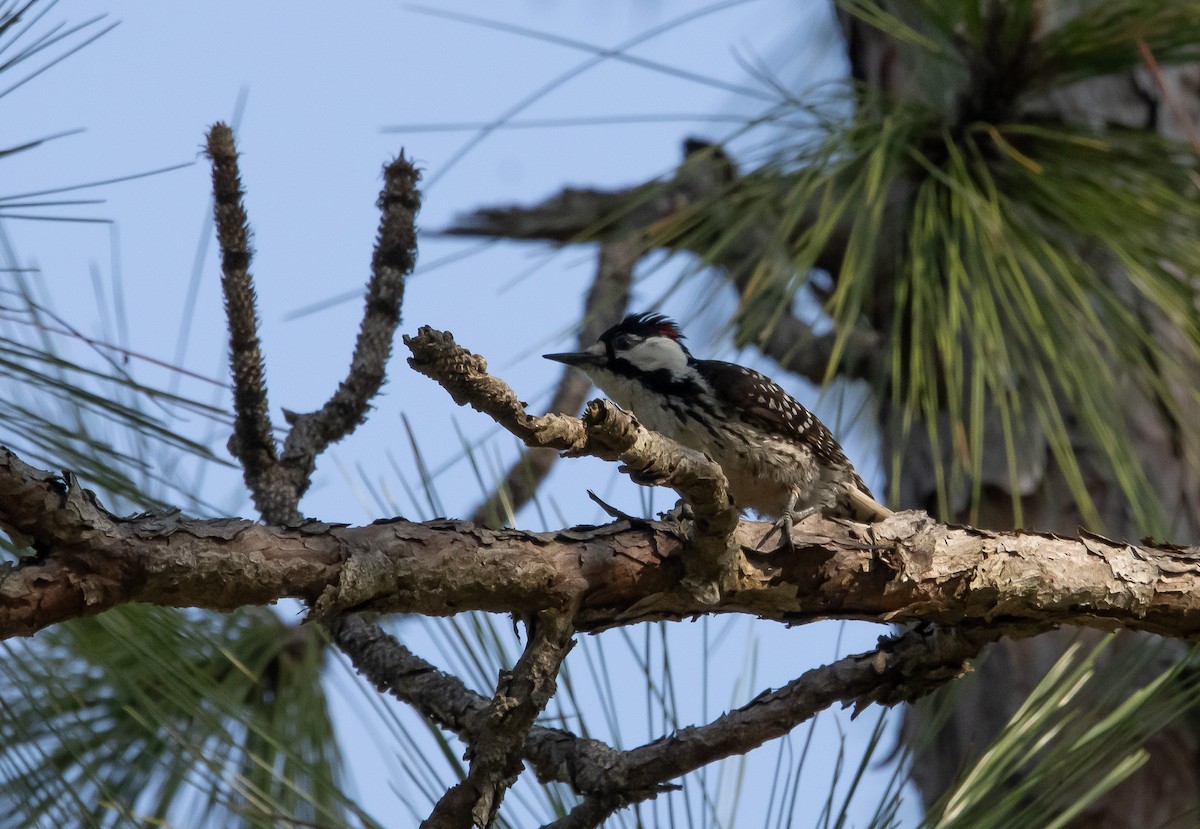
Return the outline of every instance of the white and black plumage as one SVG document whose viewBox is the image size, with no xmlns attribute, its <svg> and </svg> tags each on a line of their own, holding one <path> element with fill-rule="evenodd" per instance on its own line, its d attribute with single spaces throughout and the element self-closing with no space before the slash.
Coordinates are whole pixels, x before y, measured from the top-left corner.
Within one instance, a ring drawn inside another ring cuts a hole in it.
<svg viewBox="0 0 1200 829">
<path fill-rule="evenodd" d="M 729 362 L 695 359 L 683 343 L 683 335 L 673 322 L 660 314 L 636 314 L 607 330 L 588 351 L 543 355 L 550 359 L 580 368 L 615 402 L 633 413 L 644 426 L 711 457 L 723 468 L 736 506 L 789 522 L 817 511 L 827 515 L 872 521 L 889 516 L 891 511 L 877 503 L 827 427 L 776 383 L 756 371 Z"/>
</svg>

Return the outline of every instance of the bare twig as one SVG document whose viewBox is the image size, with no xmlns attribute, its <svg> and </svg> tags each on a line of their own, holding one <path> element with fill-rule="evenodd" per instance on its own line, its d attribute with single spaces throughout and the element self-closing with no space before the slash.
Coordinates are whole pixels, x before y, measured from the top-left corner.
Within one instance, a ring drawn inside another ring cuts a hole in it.
<svg viewBox="0 0 1200 829">
<path fill-rule="evenodd" d="M 331 398 L 317 411 L 306 414 L 287 413 L 292 427 L 285 442 L 283 460 L 297 480 L 298 497 L 308 488 L 316 458 L 329 445 L 345 437 L 364 421 L 370 403 L 383 384 L 387 362 L 391 355 L 395 332 L 399 324 L 405 280 L 415 266 L 417 254 L 415 220 L 421 201 L 417 186 L 421 174 L 402 153 L 384 168 L 384 187 L 377 202 L 381 217 L 372 264 L 372 274 L 367 286 L 364 312 L 348 374 Z"/>
<path fill-rule="evenodd" d="M 605 820 L 622 807 L 628 804 L 626 800 L 617 795 L 601 794 L 587 796 L 566 815 L 543 826 L 542 829 L 595 829 L 603 824 Z"/>
<path fill-rule="evenodd" d="M 330 626 L 334 640 L 349 656 L 355 668 L 379 689 L 390 693 L 442 727 L 452 731 L 469 744 L 475 740 L 474 731 L 480 724 L 489 702 L 487 698 L 467 688 L 461 680 L 439 670 L 411 652 L 378 626 L 353 615 L 338 618 Z M 577 782 L 602 780 L 604 769 L 615 762 L 620 752 L 597 740 L 582 738 L 563 730 L 533 725 L 526 740 L 523 754 L 541 781 L 555 780 L 579 786 Z"/>
<path fill-rule="evenodd" d="M 729 756 L 746 753 L 770 740 L 785 735 L 820 712 L 837 704 L 860 711 L 872 703 L 890 705 L 922 696 L 963 674 L 969 662 L 988 644 L 1007 634 L 1022 634 L 1022 629 L 991 626 L 983 628 L 917 629 L 893 638 L 881 639 L 879 648 L 809 671 L 778 690 L 765 692 L 745 705 L 705 725 L 689 727 L 635 749 L 621 753 L 604 770 L 603 784 L 587 791 L 589 795 L 566 816 L 543 829 L 593 829 L 618 809 L 656 796 L 670 780 Z"/>
<path fill-rule="evenodd" d="M 609 327 L 619 321 L 627 306 L 634 267 L 644 248 L 639 242 L 627 240 L 603 242 L 599 245 L 597 271 L 584 305 L 583 319 L 578 340 L 581 349 L 588 347 Z M 502 526 L 507 516 L 515 513 L 531 498 L 560 455 L 550 448 L 527 448 L 509 470 L 495 492 L 474 511 L 471 521 L 486 526 Z M 592 383 L 583 373 L 566 368 L 548 409 L 548 413 L 573 414 L 582 407 Z"/>
<path fill-rule="evenodd" d="M 569 612 L 542 611 L 527 624 L 528 644 L 511 672 L 502 672 L 493 698 L 481 714 L 482 723 L 474 729 L 476 739 L 470 743 L 470 770 L 466 778 L 446 792 L 422 826 L 426 829 L 464 829 L 469 826 L 490 827 L 494 822 L 503 795 L 520 774 L 523 749 L 535 718 L 545 707 L 555 692 L 557 675 L 562 661 L 573 645 L 574 629 Z"/>
<path fill-rule="evenodd" d="M 764 692 L 747 704 L 703 726 L 686 727 L 669 736 L 624 753 L 620 767 L 609 771 L 610 792 L 649 792 L 664 781 L 680 776 L 721 758 L 741 754 L 785 734 L 820 711 L 837 704 L 854 708 L 856 714 L 873 703 L 889 706 L 924 695 L 964 673 L 968 662 L 988 644 L 1006 635 L 1021 634 L 1022 628 L 999 625 L 972 627 L 918 628 L 894 637 L 882 638 L 878 648 L 811 670 L 777 690 Z"/>
<path fill-rule="evenodd" d="M 385 185 L 378 202 L 382 215 L 366 296 L 365 309 L 349 371 L 334 394 L 320 410 L 309 414 L 284 413 L 291 426 L 280 455 L 273 438 L 263 371 L 263 358 L 258 338 L 254 288 L 249 269 L 248 227 L 232 129 L 219 122 L 208 131 L 208 154 L 212 160 L 216 227 L 222 255 L 222 280 L 231 340 L 231 366 L 234 383 L 235 430 L 229 449 L 242 465 L 246 484 L 264 521 L 279 525 L 298 524 L 303 518 L 298 502 L 310 485 L 316 457 L 359 425 L 382 384 L 400 314 L 405 278 L 416 262 L 415 215 L 420 206 L 419 173 L 402 154 L 384 168 Z"/>
<path fill-rule="evenodd" d="M 232 130 L 223 123 L 216 123 L 208 133 L 207 152 L 212 162 L 215 225 L 221 251 L 222 283 L 230 342 L 230 362 L 234 388 L 235 426 L 228 447 L 242 465 L 246 485 L 263 516 L 291 518 L 277 491 L 277 450 L 272 433 L 262 354 L 257 329 L 256 295 L 249 269 L 251 258 L 248 221 L 244 207 L 236 147 Z"/>
<path fill-rule="evenodd" d="M 228 321 L 231 334 L 231 364 L 234 381 L 235 432 L 229 448 L 243 466 L 245 482 L 263 519 L 270 524 L 299 526 L 303 520 L 298 501 L 310 486 L 316 458 L 332 443 L 342 439 L 364 421 L 371 400 L 381 388 L 400 315 L 405 279 L 416 263 L 415 217 L 420 205 L 419 172 L 402 153 L 384 168 L 385 184 L 377 202 L 382 215 L 366 293 L 364 313 L 347 376 L 323 407 L 309 414 L 284 413 L 291 426 L 280 458 L 273 440 L 263 373 L 263 360 L 258 339 L 254 290 L 249 271 L 248 232 L 232 131 L 222 123 L 210 129 L 208 151 L 213 163 L 214 199 Z M 329 628 L 341 646 L 355 658 L 353 637 L 339 637 L 336 617 Z M 379 628 L 361 623 L 381 636 Z"/>
<path fill-rule="evenodd" d="M 332 619 L 328 625 L 331 638 L 346 653 L 357 671 L 365 676 L 378 690 L 388 692 L 401 701 L 413 705 L 425 716 L 439 725 L 467 738 L 471 716 L 487 705 L 487 699 L 470 690 L 459 678 L 441 671 L 410 651 L 380 626 L 356 614 L 347 614 Z"/>
</svg>

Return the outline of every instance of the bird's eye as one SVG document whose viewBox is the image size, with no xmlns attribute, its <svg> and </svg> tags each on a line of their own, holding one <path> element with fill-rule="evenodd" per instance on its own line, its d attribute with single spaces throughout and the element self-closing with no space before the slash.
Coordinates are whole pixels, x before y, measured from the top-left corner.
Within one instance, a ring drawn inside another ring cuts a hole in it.
<svg viewBox="0 0 1200 829">
<path fill-rule="evenodd" d="M 613 346 L 614 350 L 622 351 L 632 348 L 635 343 L 635 339 L 633 335 L 627 333 L 623 333 L 616 336 L 613 340 Z"/>
</svg>

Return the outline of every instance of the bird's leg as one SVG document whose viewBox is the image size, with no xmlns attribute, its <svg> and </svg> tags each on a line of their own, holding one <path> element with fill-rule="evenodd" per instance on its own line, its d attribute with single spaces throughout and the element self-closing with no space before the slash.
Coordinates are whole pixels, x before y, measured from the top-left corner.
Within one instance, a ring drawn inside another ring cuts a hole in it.
<svg viewBox="0 0 1200 829">
<path fill-rule="evenodd" d="M 660 518 L 665 521 L 669 521 L 674 520 L 678 521 L 691 520 L 694 516 L 692 507 L 688 502 L 683 499 L 679 499 L 673 508 L 665 512 L 659 513 Z"/>
<path fill-rule="evenodd" d="M 663 521 L 676 524 L 678 532 L 681 536 L 687 536 L 690 525 L 694 518 L 693 510 L 690 504 L 681 498 L 672 509 L 664 513 L 660 513 L 660 517 Z"/>
<path fill-rule="evenodd" d="M 791 535 L 792 530 L 795 523 L 803 520 L 818 511 L 814 505 L 797 512 L 795 507 L 799 494 L 793 489 L 781 515 L 776 519 L 771 528 L 755 547 L 760 550 L 776 532 L 782 532 L 782 541 L 789 551 L 793 550 Z"/>
</svg>

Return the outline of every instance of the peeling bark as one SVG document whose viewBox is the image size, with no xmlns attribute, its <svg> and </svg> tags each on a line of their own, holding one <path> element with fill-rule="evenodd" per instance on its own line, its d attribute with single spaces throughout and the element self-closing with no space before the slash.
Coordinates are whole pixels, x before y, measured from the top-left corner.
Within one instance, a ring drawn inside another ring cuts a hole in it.
<svg viewBox="0 0 1200 829">
<path fill-rule="evenodd" d="M 742 521 L 733 537 L 743 556 L 733 582 L 714 605 L 705 604 L 684 586 L 686 543 L 673 524 L 628 522 L 539 533 L 478 528 L 466 522 L 391 520 L 358 527 L 310 522 L 291 528 L 268 527 L 243 519 L 191 519 L 175 513 L 118 518 L 106 512 L 89 492 L 27 466 L 6 450 L 0 453 L 0 523 L 32 538 L 39 553 L 0 571 L 0 636 L 27 635 L 49 625 L 130 602 L 225 610 L 292 597 L 310 601 L 318 618 L 354 610 L 450 615 L 467 610 L 525 614 L 579 605 L 576 628 L 587 632 L 647 620 L 680 619 L 704 613 L 745 613 L 790 624 L 835 617 L 890 622 L 1033 624 L 1046 631 L 1067 623 L 1106 629 L 1122 626 L 1190 640 L 1200 639 L 1200 548 L 1122 543 L 1087 534 L 1077 538 L 1018 532 L 990 532 L 938 524 L 921 513 L 908 512 L 869 526 L 814 516 L 798 524 L 792 536 L 793 551 L 756 552 L 769 524 Z"/>
</svg>

